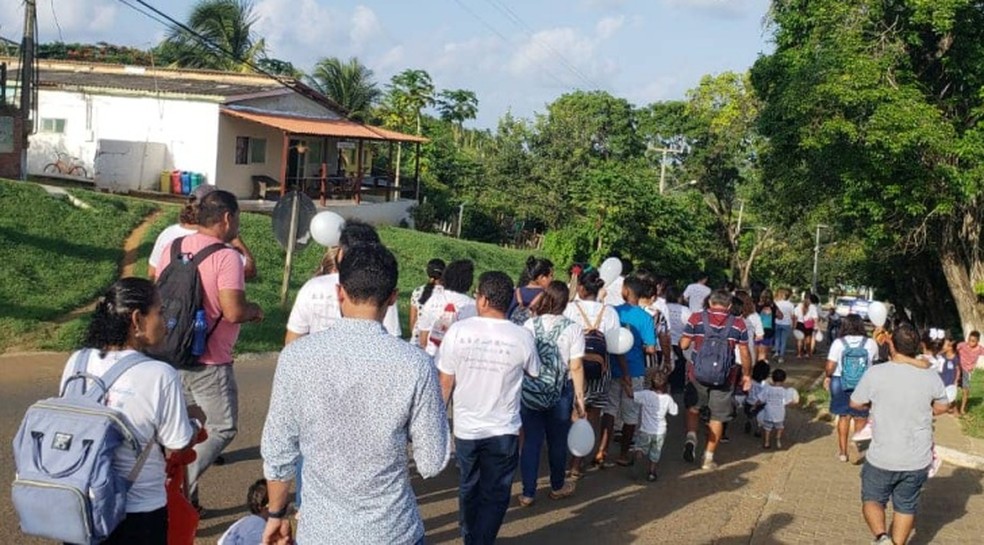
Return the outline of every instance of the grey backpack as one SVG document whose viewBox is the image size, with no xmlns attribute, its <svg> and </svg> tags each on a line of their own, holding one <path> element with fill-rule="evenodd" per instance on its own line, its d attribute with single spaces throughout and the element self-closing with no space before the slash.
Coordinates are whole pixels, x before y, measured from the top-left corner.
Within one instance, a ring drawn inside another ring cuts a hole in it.
<svg viewBox="0 0 984 545">
<path fill-rule="evenodd" d="M 127 493 L 155 443 L 151 440 L 142 452 L 133 428 L 120 412 L 105 405 L 105 397 L 113 383 L 126 371 L 150 358 L 142 354 L 129 355 L 117 362 L 100 378 L 85 372 L 92 349 L 83 349 L 76 354 L 72 376 L 66 382 L 60 396 L 39 401 L 29 408 L 13 441 L 13 451 L 16 474 L 12 489 L 12 500 L 24 534 L 63 542 L 86 545 L 99 543 L 107 538 L 125 517 Z M 130 448 L 139 453 L 134 469 L 127 475 L 119 475 L 112 466 L 117 448 Z M 86 379 L 93 380 L 94 386 L 87 389 Z"/>
</svg>

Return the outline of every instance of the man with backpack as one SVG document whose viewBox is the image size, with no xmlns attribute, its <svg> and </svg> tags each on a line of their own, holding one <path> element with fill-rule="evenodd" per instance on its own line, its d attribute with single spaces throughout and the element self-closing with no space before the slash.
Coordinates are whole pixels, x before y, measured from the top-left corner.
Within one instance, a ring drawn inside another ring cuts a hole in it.
<svg viewBox="0 0 984 545">
<path fill-rule="evenodd" d="M 744 321 L 729 312 L 732 296 L 727 290 L 717 290 L 708 295 L 709 308 L 692 314 L 686 326 L 680 341 L 680 349 L 694 348 L 692 361 L 688 369 L 688 383 L 685 390 L 684 401 L 687 408 L 686 422 L 687 434 L 683 457 L 688 462 L 695 462 L 698 421 L 702 419 L 707 423 L 708 436 L 702 465 L 702 469 L 713 470 L 719 466 L 714 460 L 714 454 L 723 433 L 724 424 L 733 418 L 734 408 L 732 397 L 740 371 L 743 391 L 749 391 L 751 383 L 751 368 L 752 360 L 748 345 L 748 335 Z M 736 361 L 736 355 L 740 355 L 740 362 Z"/>
<path fill-rule="evenodd" d="M 233 370 L 233 349 L 242 323 L 262 321 L 264 314 L 260 306 L 246 300 L 243 262 L 239 253 L 227 244 L 239 233 L 239 207 L 235 196 L 227 191 L 217 190 L 205 196 L 198 206 L 198 233 L 177 239 L 165 249 L 160 261 L 158 285 L 164 305 L 163 313 L 168 329 L 165 341 L 153 355 L 177 367 L 181 376 L 187 402 L 201 407 L 207 418 L 208 439 L 194 447 L 198 458 L 188 468 L 188 483 L 192 501 L 198 508 L 198 479 L 235 437 L 238 429 L 238 390 Z M 187 330 L 198 318 L 204 318 L 204 324 L 195 333 L 189 346 Z"/>
<path fill-rule="evenodd" d="M 512 482 L 519 460 L 518 449 L 523 377 L 538 377 L 540 364 L 536 345 L 530 332 L 506 319 L 513 294 L 512 280 L 503 272 L 488 272 L 480 275 L 476 296 L 477 317 L 456 321 L 445 333 L 435 360 L 438 369 L 445 403 L 453 396 L 454 442 L 460 472 L 459 518 L 464 545 L 490 545 L 494 543 L 509 503 Z"/>
</svg>

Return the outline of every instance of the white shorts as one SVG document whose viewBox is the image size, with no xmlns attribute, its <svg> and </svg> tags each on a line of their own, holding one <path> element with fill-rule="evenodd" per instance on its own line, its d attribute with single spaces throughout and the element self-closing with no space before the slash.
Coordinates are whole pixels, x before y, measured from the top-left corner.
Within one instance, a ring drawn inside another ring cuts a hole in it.
<svg viewBox="0 0 984 545">
<path fill-rule="evenodd" d="M 603 414 L 619 417 L 624 424 L 635 425 L 639 424 L 640 414 L 640 406 L 635 403 L 633 399 L 625 395 L 622 384 L 621 378 L 612 378 L 608 386 L 608 400 Z M 644 377 L 634 377 L 631 379 L 633 392 L 637 392 L 644 389 Z"/>
<path fill-rule="evenodd" d="M 946 396 L 949 403 L 953 403 L 956 400 L 958 388 L 956 384 L 950 385 L 945 387 Z"/>
</svg>

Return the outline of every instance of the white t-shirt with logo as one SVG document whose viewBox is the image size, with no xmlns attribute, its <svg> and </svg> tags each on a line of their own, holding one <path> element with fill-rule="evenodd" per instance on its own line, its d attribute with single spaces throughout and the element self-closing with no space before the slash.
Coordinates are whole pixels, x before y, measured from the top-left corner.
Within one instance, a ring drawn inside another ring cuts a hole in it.
<svg viewBox="0 0 984 545">
<path fill-rule="evenodd" d="M 505 435 L 517 435 L 522 425 L 520 414 L 523 375 L 539 376 L 539 359 L 533 336 L 528 330 L 507 320 L 482 317 L 473 317 L 453 323 L 446 334 L 434 360 L 440 373 L 454 376 L 453 413 L 455 437 L 466 440 L 476 440 Z"/>
<path fill-rule="evenodd" d="M 287 323 L 287 330 L 299 335 L 306 335 L 325 330 L 342 317 L 337 295 L 339 276 L 337 272 L 312 278 L 303 285 L 297 295 Z M 387 332 L 398 338 L 402 333 L 396 304 L 390 306 L 384 318 L 383 325 Z"/>
<path fill-rule="evenodd" d="M 774 301 L 776 306 L 782 314 L 782 318 L 776 318 L 774 322 L 778 325 L 784 325 L 791 326 L 795 308 L 794 304 L 787 300 Z"/>
<path fill-rule="evenodd" d="M 868 353 L 868 360 L 867 364 L 869 368 L 874 360 L 878 357 L 879 349 L 877 342 L 870 338 L 862 336 L 851 335 L 835 339 L 831 344 L 828 354 L 827 360 L 835 362 L 836 366 L 832 376 L 840 377 L 842 373 L 842 364 L 841 362 L 843 353 L 846 348 L 845 341 L 852 346 L 858 346 L 862 341 L 864 347 Z"/>
<path fill-rule="evenodd" d="M 595 301 L 576 300 L 568 304 L 564 312 L 564 316 L 582 326 L 582 332 L 590 329 L 598 318 L 599 312 L 603 312 L 599 326 L 599 330 L 605 335 L 606 339 L 612 338 L 620 327 L 620 323 L 618 315 L 614 308 L 606 304 Z M 582 309 L 587 317 L 587 324 L 579 311 L 578 306 Z"/>
<path fill-rule="evenodd" d="M 633 401 L 641 406 L 640 419 L 640 431 L 652 435 L 665 435 L 667 431 L 666 415 L 678 415 L 678 405 L 670 395 L 649 390 L 634 391 Z"/>
<path fill-rule="evenodd" d="M 704 306 L 706 298 L 711 294 L 712 290 L 704 284 L 698 283 L 693 283 L 688 285 L 683 294 L 683 297 L 687 299 L 689 308 L 692 313 L 704 310 L 705 306 Z"/>
<path fill-rule="evenodd" d="M 106 404 L 122 413 L 133 427 L 142 450 L 152 439 L 167 449 L 178 450 L 189 445 L 195 432 L 187 413 L 181 380 L 176 371 L 168 364 L 149 358 L 124 373 L 110 388 Z M 154 511 L 166 505 L 165 480 L 165 458 L 160 448 L 153 446 L 135 482 L 128 492 L 126 510 L 131 513 Z M 111 351 L 101 358 L 97 350 L 91 350 L 86 372 L 101 378 L 115 363 L 129 355 L 137 353 L 133 350 Z M 117 449 L 113 466 L 119 476 L 126 476 L 132 470 L 140 453 L 124 446 Z M 60 384 L 62 388 L 73 373 L 77 351 L 67 362 Z M 90 379 L 86 388 L 95 387 Z"/>
<path fill-rule="evenodd" d="M 435 286 L 431 296 L 418 313 L 417 328 L 418 334 L 425 331 L 429 332 L 443 315 L 448 304 L 454 305 L 456 316 L 455 321 L 460 321 L 477 315 L 475 300 L 468 296 L 460 293 L 445 289 L 441 286 Z M 437 352 L 437 346 L 429 342 L 425 350 L 429 355 L 434 356 Z"/>
<path fill-rule="evenodd" d="M 583 358 L 585 349 L 584 329 L 580 326 L 580 320 L 572 321 L 563 330 L 557 338 L 557 346 L 565 368 L 569 370 L 569 362 L 576 358 Z M 553 329 L 564 316 L 558 315 L 544 315 L 540 317 L 544 336 L 549 336 Z M 534 319 L 528 319 L 523 326 L 535 337 L 535 328 Z"/>
</svg>

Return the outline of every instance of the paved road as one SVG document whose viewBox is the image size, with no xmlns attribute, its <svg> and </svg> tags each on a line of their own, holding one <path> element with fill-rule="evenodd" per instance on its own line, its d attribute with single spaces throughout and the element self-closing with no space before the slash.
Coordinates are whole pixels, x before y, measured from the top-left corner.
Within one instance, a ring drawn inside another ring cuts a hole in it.
<svg viewBox="0 0 984 545">
<path fill-rule="evenodd" d="M 788 416 L 786 450 L 764 452 L 753 438 L 733 432 L 733 442 L 720 448 L 721 469 L 708 473 L 681 461 L 681 419 L 673 420 L 658 483 L 646 483 L 639 469 L 612 469 L 589 474 L 580 484 L 574 497 L 558 501 L 546 499 L 546 480 L 542 480 L 539 500 L 532 508 L 511 507 L 499 541 L 506 544 L 594 544 L 598 543 L 757 544 L 868 543 L 870 538 L 860 515 L 858 467 L 837 462 L 829 424 L 813 420 L 808 411 L 792 410 Z M 236 363 L 241 392 L 242 430 L 227 453 L 228 465 L 211 469 L 204 477 L 201 496 L 211 515 L 202 522 L 198 543 L 214 543 L 228 525 L 242 514 L 246 485 L 261 475 L 258 445 L 273 369 L 271 358 L 253 358 Z M 913 544 L 978 543 L 984 535 L 984 474 L 945 466 L 940 475 L 929 482 L 925 490 L 922 510 Z M 0 358 L 0 444 L 8 446 L 25 408 L 33 401 L 52 392 L 64 360 L 64 355 Z M 457 541 L 456 475 L 453 466 L 433 480 L 414 480 L 430 543 L 453 543 Z M 0 494 L 0 542 L 41 543 L 19 537 L 8 493 Z M 0 473 L 9 476 L 13 473 L 9 446 L 0 449 Z M 791 375 L 808 376 L 815 368 L 794 361 L 789 364 Z"/>
</svg>

